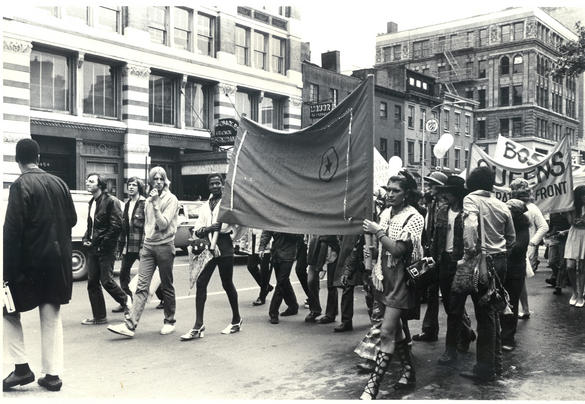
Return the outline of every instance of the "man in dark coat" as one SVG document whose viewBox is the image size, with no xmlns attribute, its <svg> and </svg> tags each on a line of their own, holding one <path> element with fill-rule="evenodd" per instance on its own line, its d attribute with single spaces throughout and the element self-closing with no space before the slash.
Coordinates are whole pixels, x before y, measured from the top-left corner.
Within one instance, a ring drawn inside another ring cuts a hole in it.
<svg viewBox="0 0 585 404">
<path fill-rule="evenodd" d="M 82 325 L 95 325 L 107 323 L 105 302 L 102 290 L 102 286 L 122 308 L 126 317 L 129 315 L 129 307 L 131 303 L 131 299 L 114 280 L 113 270 L 117 243 L 122 227 L 122 211 L 118 200 L 108 194 L 106 182 L 96 173 L 90 173 L 86 179 L 86 188 L 93 196 L 89 203 L 87 222 L 87 229 L 83 239 L 84 246 L 88 249 L 88 276 L 87 289 L 93 316 L 82 321 Z"/>
<path fill-rule="evenodd" d="M 42 354 L 42 372 L 47 376 L 37 379 L 40 385 L 51 391 L 59 391 L 63 383 L 58 375 L 62 372 L 63 348 L 62 323 L 60 313 L 60 305 L 69 303 L 72 292 L 72 263 L 71 230 L 77 221 L 77 217 L 69 189 L 62 180 L 38 168 L 39 146 L 33 139 L 21 139 L 16 146 L 16 159 L 22 175 L 11 185 L 4 226 L 4 241 L 3 276 L 9 287 L 14 301 L 15 311 L 9 314 L 4 307 L 4 342 L 15 363 L 15 370 L 3 380 L 3 392 L 17 385 L 24 385 L 34 381 L 35 376 L 29 367 L 25 351 L 22 325 L 19 314 L 39 307 L 41 328 Z"/>
</svg>

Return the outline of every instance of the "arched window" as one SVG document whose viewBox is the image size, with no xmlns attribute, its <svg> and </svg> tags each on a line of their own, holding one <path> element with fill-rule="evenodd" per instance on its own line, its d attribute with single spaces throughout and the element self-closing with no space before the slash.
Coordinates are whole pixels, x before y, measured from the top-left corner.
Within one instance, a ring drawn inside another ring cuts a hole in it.
<svg viewBox="0 0 585 404">
<path fill-rule="evenodd" d="M 509 74 L 509 58 L 505 56 L 501 58 L 500 63 L 500 74 L 503 75 Z"/>
<path fill-rule="evenodd" d="M 523 69 L 523 59 L 522 55 L 515 55 L 513 59 L 513 73 L 522 73 Z"/>
</svg>

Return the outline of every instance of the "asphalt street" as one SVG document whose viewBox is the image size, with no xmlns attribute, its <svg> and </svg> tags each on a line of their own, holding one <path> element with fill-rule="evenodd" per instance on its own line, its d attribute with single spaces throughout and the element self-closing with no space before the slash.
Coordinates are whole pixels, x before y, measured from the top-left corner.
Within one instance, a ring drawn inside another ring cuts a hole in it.
<svg viewBox="0 0 585 404">
<path fill-rule="evenodd" d="M 61 377 L 64 383 L 61 393 L 51 393 L 34 383 L 4 393 L 4 398 L 13 399 L 62 398 L 128 399 L 358 399 L 368 376 L 357 374 L 355 366 L 359 359 L 352 351 L 370 327 L 361 287 L 356 288 L 354 331 L 334 334 L 333 329 L 338 323 L 323 325 L 304 323 L 307 310 L 301 308 L 297 316 L 281 317 L 279 325 L 268 323 L 267 306 L 254 307 L 251 303 L 257 296 L 258 288 L 241 261 L 235 268 L 234 282 L 238 290 L 241 314 L 244 321 L 241 332 L 231 335 L 219 334 L 232 317 L 218 273 L 214 274 L 210 283 L 205 318 L 206 333 L 204 339 L 182 342 L 178 338 L 194 324 L 194 291 L 189 295 L 186 255 L 177 255 L 174 274 L 177 297 L 177 332 L 165 336 L 158 334 L 163 322 L 163 312 L 154 308 L 158 303 L 156 297 L 148 303 L 134 338 L 128 339 L 109 332 L 105 326 L 83 326 L 79 321 L 91 315 L 85 281 L 74 283 L 73 300 L 62 308 L 65 352 L 65 370 Z M 459 371 L 471 368 L 475 358 L 475 346 L 453 367 L 440 366 L 435 363 L 443 351 L 446 316 L 441 308 L 439 341 L 430 343 L 415 342 L 412 349 L 417 373 L 417 387 L 412 391 L 398 394 L 391 387 L 398 377 L 398 364 L 393 362 L 382 386 L 379 399 L 503 399 L 582 400 L 585 396 L 585 309 L 570 307 L 568 290 L 561 296 L 554 296 L 543 280 L 550 275 L 550 270 L 541 264 L 541 268 L 528 283 L 532 315 L 530 320 L 520 320 L 517 334 L 518 348 L 504 357 L 505 373 L 503 380 L 485 385 L 477 385 L 459 376 Z M 30 366 L 40 376 L 40 336 L 37 310 L 22 315 Z M 292 280 L 301 307 L 305 297 L 293 271 Z M 5 351 L 3 365 L 4 376 L 13 370 Z M 413 334 L 420 332 L 421 322 L 412 320 L 410 327 Z M 122 314 L 109 313 L 109 323 L 121 322 Z M 110 297 L 105 296 L 108 310 L 117 305 Z M 321 303 L 325 303 L 326 291 L 322 280 Z M 471 298 L 467 308 L 474 322 Z"/>
</svg>

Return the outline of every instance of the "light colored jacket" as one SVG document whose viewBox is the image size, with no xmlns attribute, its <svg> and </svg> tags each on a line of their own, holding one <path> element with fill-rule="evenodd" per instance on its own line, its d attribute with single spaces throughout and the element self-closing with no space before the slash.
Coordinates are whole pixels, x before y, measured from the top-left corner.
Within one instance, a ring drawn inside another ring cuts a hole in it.
<svg viewBox="0 0 585 404">
<path fill-rule="evenodd" d="M 199 216 L 194 227 L 194 232 L 195 232 L 204 227 L 209 227 L 214 223 L 218 222 L 219 207 L 221 203 L 221 198 L 216 205 L 213 211 L 210 210 L 209 200 L 204 203 L 200 208 L 198 212 Z M 227 233 L 233 235 L 235 230 L 233 226 L 229 224 L 224 223 L 223 222 L 219 233 Z M 208 236 L 209 240 L 211 241 L 213 233 L 209 233 Z"/>
<path fill-rule="evenodd" d="M 527 211 L 525 214 L 529 221 L 529 227 L 530 243 L 534 245 L 539 245 L 545 235 L 548 231 L 549 227 L 542 213 L 538 207 L 533 203 L 526 203 Z"/>
<path fill-rule="evenodd" d="M 479 190 L 471 193 L 465 197 L 463 202 L 464 222 L 464 249 L 466 253 L 475 249 L 479 240 L 478 225 L 480 208 L 482 216 L 482 232 L 484 232 L 485 244 L 484 248 L 487 254 L 495 254 L 505 252 L 510 250 L 515 241 L 516 236 L 511 213 L 506 204 L 495 197 L 494 194 L 488 191 Z"/>
</svg>

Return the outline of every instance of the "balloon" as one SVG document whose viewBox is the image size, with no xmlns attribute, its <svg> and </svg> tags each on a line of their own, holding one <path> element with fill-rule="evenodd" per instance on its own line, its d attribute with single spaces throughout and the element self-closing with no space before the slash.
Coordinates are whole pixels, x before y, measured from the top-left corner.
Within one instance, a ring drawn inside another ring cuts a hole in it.
<svg viewBox="0 0 585 404">
<path fill-rule="evenodd" d="M 394 169 L 398 168 L 398 169 L 402 168 L 403 163 L 401 158 L 398 156 L 392 156 L 389 161 L 388 164 L 389 164 L 389 168 Z"/>
<path fill-rule="evenodd" d="M 436 158 L 439 159 L 443 158 L 448 149 L 443 146 L 442 144 L 438 143 L 434 146 L 433 151 L 433 153 Z"/>
<path fill-rule="evenodd" d="M 436 158 L 440 159 L 444 157 L 445 153 L 450 149 L 453 144 L 454 140 L 453 136 L 447 133 L 444 133 L 440 138 L 436 145 L 434 146 L 433 150 L 433 154 L 434 154 Z"/>
<path fill-rule="evenodd" d="M 439 140 L 440 143 L 442 139 L 443 141 L 446 146 L 446 150 L 448 150 L 453 145 L 454 141 L 454 139 L 452 135 L 448 133 L 444 133 Z"/>
</svg>

